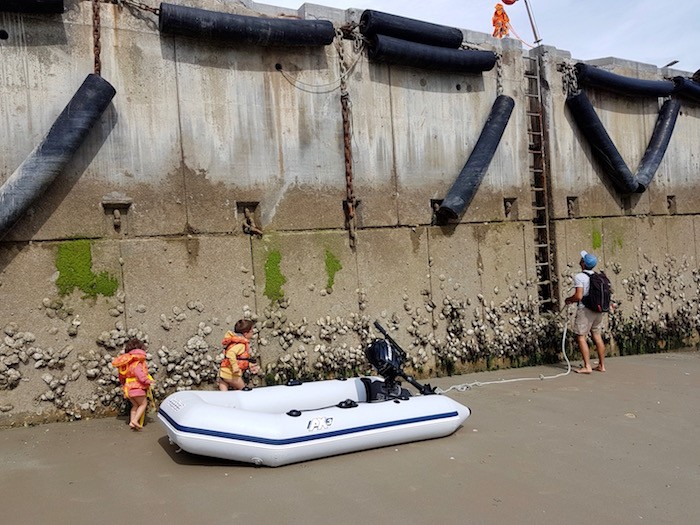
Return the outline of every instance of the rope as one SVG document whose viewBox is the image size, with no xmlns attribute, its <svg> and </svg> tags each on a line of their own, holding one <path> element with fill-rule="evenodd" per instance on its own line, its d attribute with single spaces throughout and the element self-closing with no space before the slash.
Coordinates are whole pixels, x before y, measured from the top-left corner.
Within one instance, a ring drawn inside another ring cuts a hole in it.
<svg viewBox="0 0 700 525">
<path fill-rule="evenodd" d="M 571 364 L 566 352 L 566 337 L 568 326 L 568 318 L 566 324 L 565 322 L 561 345 L 561 347 L 567 366 L 567 371 L 555 375 L 545 376 L 541 374 L 537 377 L 533 377 L 517 378 L 505 380 L 499 380 L 483 382 L 476 381 L 471 383 L 465 383 L 458 385 L 454 385 L 445 390 L 438 388 L 434 390 L 441 395 L 453 390 L 464 392 L 474 387 L 478 387 L 495 384 L 502 384 L 506 383 L 526 381 L 554 379 L 566 376 L 571 373 Z"/>
<path fill-rule="evenodd" d="M 508 27 L 520 42 L 532 49 L 532 48 L 537 47 L 533 44 L 530 44 L 522 39 L 515 30 L 513 26 L 509 23 L 508 22 Z"/>
<path fill-rule="evenodd" d="M 294 78 L 281 68 L 277 69 L 287 81 L 294 87 L 302 91 L 310 93 L 315 93 L 319 94 L 332 92 L 338 89 L 340 82 L 339 78 L 324 84 L 313 84 L 304 82 Z M 330 88 L 326 90 L 321 90 L 321 88 Z"/>
<path fill-rule="evenodd" d="M 160 9 L 149 6 L 141 2 L 137 2 L 129 0 L 112 0 L 111 3 L 116 4 L 120 7 L 123 5 L 150 12 L 156 15 L 160 15 Z M 110 0 L 103 0 L 109 2 Z"/>
<path fill-rule="evenodd" d="M 341 68 L 341 72 L 338 78 L 327 83 L 319 84 L 315 84 L 304 82 L 293 77 L 288 73 L 284 71 L 281 67 L 277 69 L 291 85 L 305 92 L 322 94 L 331 92 L 339 88 L 341 83 L 345 80 L 355 67 L 362 57 L 361 52 L 364 44 L 361 40 L 357 56 L 350 66 Z M 323 88 L 330 88 L 324 91 Z"/>
</svg>

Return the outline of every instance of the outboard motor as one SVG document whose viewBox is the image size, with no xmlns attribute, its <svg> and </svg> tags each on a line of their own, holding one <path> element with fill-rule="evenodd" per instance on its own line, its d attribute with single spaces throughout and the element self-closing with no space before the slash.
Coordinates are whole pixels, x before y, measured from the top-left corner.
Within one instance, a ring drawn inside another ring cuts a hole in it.
<svg viewBox="0 0 700 525">
<path fill-rule="evenodd" d="M 428 384 L 423 385 L 419 383 L 411 376 L 406 375 L 401 369 L 406 359 L 406 354 L 380 324 L 375 320 L 374 326 L 384 335 L 385 339 L 375 339 L 365 350 L 365 355 L 370 363 L 386 381 L 382 382 L 376 381 L 369 386 L 369 401 L 377 401 L 395 398 L 406 399 L 411 395 L 408 390 L 401 388 L 400 383 L 396 378 L 402 378 L 418 389 L 421 394 L 426 395 L 435 393 L 434 389 Z"/>
<path fill-rule="evenodd" d="M 376 339 L 366 348 L 365 353 L 368 360 L 377 370 L 379 374 L 388 380 L 392 380 L 401 375 L 401 370 L 406 358 L 406 356 L 402 349 L 396 348 L 386 339 Z"/>
</svg>

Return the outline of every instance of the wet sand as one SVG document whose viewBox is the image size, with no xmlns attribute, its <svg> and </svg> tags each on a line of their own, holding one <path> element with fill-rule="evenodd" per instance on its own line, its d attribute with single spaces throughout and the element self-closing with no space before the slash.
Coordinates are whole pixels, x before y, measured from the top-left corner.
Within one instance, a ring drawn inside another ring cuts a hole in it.
<svg viewBox="0 0 700 525">
<path fill-rule="evenodd" d="M 93 420 L 0 431 L 0 506 L 5 524 L 119 523 L 304 524 L 408 523 L 469 524 L 627 524 L 652 523 L 695 524 L 700 513 L 700 409 L 700 356 L 698 352 L 609 358 L 606 373 L 571 374 L 555 379 L 494 384 L 446 394 L 469 406 L 473 413 L 462 428 L 449 437 L 345 455 L 276 468 L 257 467 L 177 453 L 153 413 L 143 432 L 130 432 L 125 419 Z M 538 367 L 443 378 L 431 382 L 443 388 L 459 383 L 560 374 L 562 368 Z"/>
</svg>

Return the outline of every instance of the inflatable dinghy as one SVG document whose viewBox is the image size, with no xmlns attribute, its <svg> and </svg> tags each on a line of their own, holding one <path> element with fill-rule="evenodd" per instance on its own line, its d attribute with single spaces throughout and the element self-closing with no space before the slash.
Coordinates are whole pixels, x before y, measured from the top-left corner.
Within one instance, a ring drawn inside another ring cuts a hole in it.
<svg viewBox="0 0 700 525">
<path fill-rule="evenodd" d="M 334 455 L 408 442 L 446 436 L 454 432 L 471 413 L 468 408 L 447 397 L 440 395 L 409 396 L 404 388 L 395 396 L 371 401 L 369 396 L 384 389 L 386 383 L 375 377 L 364 377 L 344 380 L 332 380 L 256 388 L 248 391 L 181 391 L 168 396 L 160 406 L 158 416 L 165 427 L 170 441 L 190 453 L 274 467 Z"/>
<path fill-rule="evenodd" d="M 308 382 L 293 381 L 289 384 L 236 391 L 181 391 L 171 394 L 161 403 L 158 414 L 171 442 L 189 453 L 273 467 L 335 455 L 397 444 L 446 436 L 455 432 L 470 414 L 470 409 L 446 396 L 435 394 L 430 385 L 422 385 L 400 370 L 406 355 L 381 327 L 375 323 L 387 339 L 377 339 L 364 351 L 367 358 L 383 377 L 364 377 Z M 405 379 L 420 391 L 414 396 L 397 381 L 397 376 Z"/>
</svg>

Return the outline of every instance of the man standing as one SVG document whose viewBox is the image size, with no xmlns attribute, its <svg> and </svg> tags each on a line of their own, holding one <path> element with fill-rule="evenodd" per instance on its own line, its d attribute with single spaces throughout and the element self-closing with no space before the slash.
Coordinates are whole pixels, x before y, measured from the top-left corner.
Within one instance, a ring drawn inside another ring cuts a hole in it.
<svg viewBox="0 0 700 525">
<path fill-rule="evenodd" d="M 586 337 L 590 333 L 595 344 L 598 357 L 598 364 L 595 368 L 596 371 L 605 372 L 604 362 L 605 352 L 605 347 L 600 333 L 604 312 L 596 312 L 586 307 L 582 299 L 590 293 L 590 277 L 593 273 L 593 269 L 597 264 L 596 256 L 581 250 L 580 266 L 582 271 L 574 276 L 574 293 L 565 299 L 566 305 L 577 303 L 577 310 L 574 325 L 574 331 L 583 361 L 583 366 L 575 372 L 589 374 L 593 371 L 590 361 L 590 352 Z"/>
</svg>

